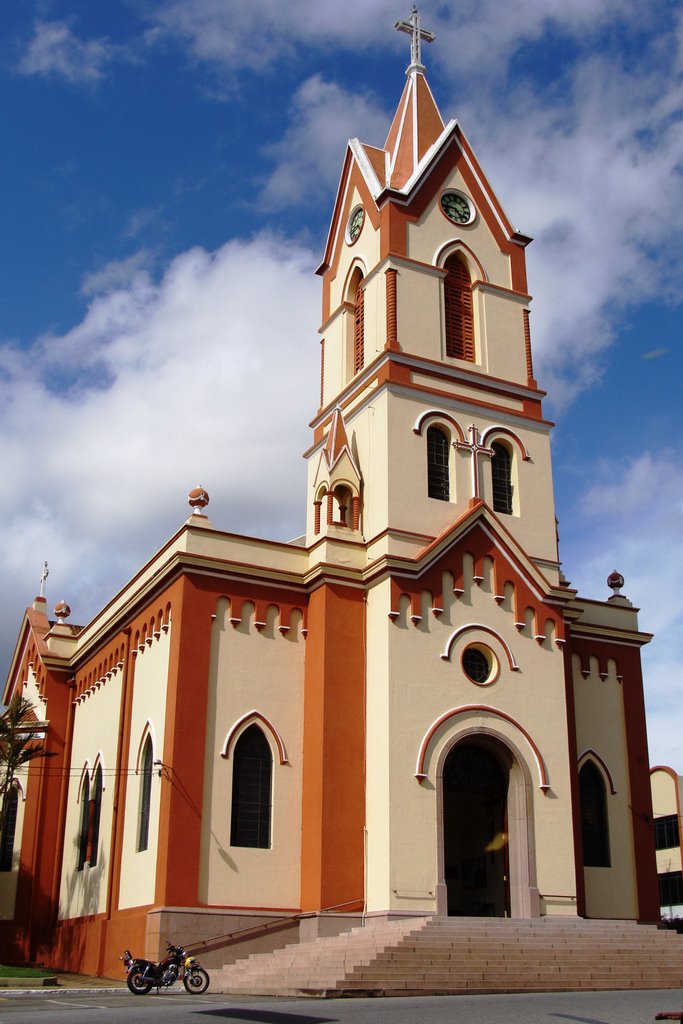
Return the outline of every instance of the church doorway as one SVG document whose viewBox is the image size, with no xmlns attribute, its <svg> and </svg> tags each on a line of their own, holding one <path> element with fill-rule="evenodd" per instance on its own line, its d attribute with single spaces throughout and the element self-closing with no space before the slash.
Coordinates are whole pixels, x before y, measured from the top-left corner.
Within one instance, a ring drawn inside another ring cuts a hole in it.
<svg viewBox="0 0 683 1024">
<path fill-rule="evenodd" d="M 443 770 L 443 805 L 444 879 L 447 891 L 447 912 L 449 916 L 476 916 L 499 917 L 510 916 L 510 903 L 507 802 L 510 767 L 508 753 L 497 744 L 476 740 L 468 740 L 455 745 L 446 758 Z"/>
</svg>

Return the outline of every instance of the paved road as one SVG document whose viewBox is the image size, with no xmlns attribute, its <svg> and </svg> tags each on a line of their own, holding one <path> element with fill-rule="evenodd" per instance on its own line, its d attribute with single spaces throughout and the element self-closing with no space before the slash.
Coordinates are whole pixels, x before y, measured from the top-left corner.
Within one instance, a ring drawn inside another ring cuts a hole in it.
<svg viewBox="0 0 683 1024">
<path fill-rule="evenodd" d="M 138 998 L 125 991 L 119 994 L 71 992 L 0 996 L 0 1024 L 173 1024 L 210 1024 L 216 1022 L 247 1022 L 254 1024 L 652 1024 L 657 1011 L 679 1011 L 683 1006 L 683 991 L 666 991 L 474 996 L 391 999 L 310 1000 L 270 999 L 214 995 L 190 996 L 181 991 Z"/>
</svg>

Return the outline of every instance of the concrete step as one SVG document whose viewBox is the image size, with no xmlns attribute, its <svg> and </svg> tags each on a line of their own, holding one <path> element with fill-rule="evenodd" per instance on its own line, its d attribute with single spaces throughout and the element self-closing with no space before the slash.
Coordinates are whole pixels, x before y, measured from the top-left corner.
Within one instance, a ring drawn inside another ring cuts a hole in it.
<svg viewBox="0 0 683 1024">
<path fill-rule="evenodd" d="M 497 992 L 680 987 L 683 983 L 683 940 L 674 933 L 629 922 L 597 922 L 555 918 L 527 921 L 427 918 L 387 923 L 374 922 L 338 936 L 292 945 L 272 953 L 254 955 L 212 974 L 212 990 L 250 994 L 358 994 L 362 992 Z"/>
</svg>

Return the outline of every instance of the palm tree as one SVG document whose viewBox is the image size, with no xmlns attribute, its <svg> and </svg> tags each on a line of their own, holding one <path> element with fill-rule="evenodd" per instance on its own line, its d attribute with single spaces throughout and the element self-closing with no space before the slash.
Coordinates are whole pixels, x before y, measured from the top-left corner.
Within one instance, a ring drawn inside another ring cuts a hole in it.
<svg viewBox="0 0 683 1024">
<path fill-rule="evenodd" d="M 44 751 L 42 743 L 42 736 L 35 728 L 36 724 L 32 702 L 16 692 L 0 717 L 0 798 L 2 802 L 2 809 L 0 815 L 0 835 L 4 828 L 12 782 L 17 770 L 34 759 L 54 756 L 53 752 Z"/>
</svg>

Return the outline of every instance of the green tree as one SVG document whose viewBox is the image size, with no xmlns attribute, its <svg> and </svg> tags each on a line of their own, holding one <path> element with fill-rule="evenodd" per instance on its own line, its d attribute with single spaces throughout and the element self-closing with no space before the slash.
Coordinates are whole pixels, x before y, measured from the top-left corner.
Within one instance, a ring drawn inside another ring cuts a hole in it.
<svg viewBox="0 0 683 1024">
<path fill-rule="evenodd" d="M 0 834 L 4 827 L 8 804 L 7 799 L 13 779 L 18 769 L 35 759 L 54 756 L 54 754 L 43 749 L 42 738 L 35 728 L 34 708 L 32 702 L 16 692 L 0 717 L 0 799 L 2 803 L 0 818 Z"/>
</svg>

